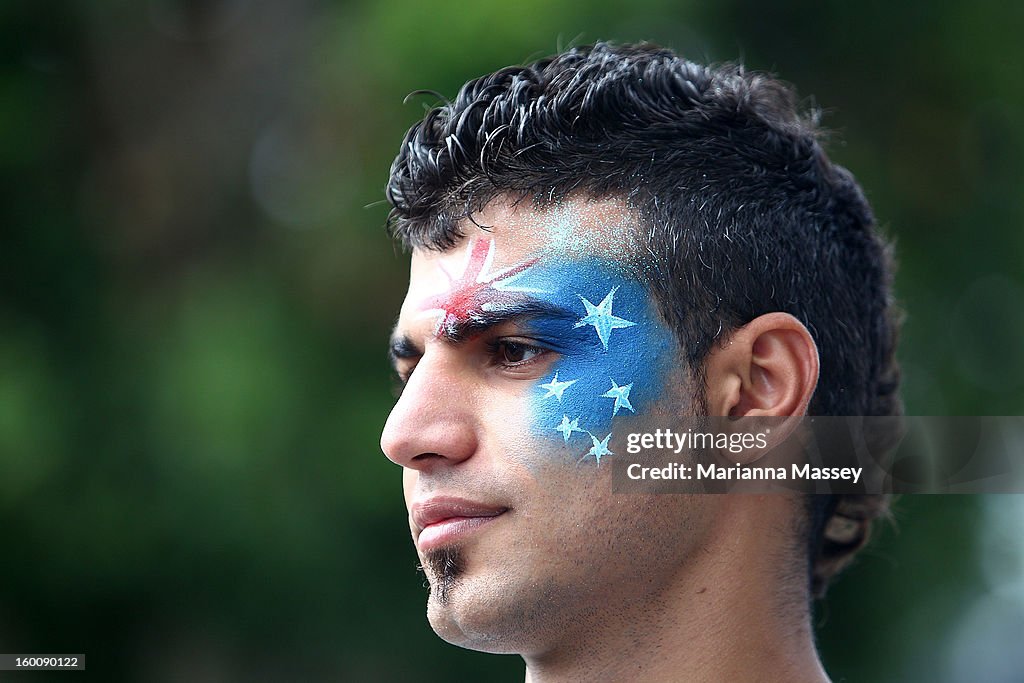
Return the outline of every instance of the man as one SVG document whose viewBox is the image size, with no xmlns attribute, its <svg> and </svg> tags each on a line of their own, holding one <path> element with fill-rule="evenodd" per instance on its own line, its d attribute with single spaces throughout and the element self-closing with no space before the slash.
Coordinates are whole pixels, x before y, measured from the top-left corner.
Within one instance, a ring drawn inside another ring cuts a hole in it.
<svg viewBox="0 0 1024 683">
<path fill-rule="evenodd" d="M 607 462 L 625 451 L 625 436 L 690 416 L 886 415 L 899 413 L 889 261 L 866 201 L 850 174 L 829 161 L 815 139 L 814 120 L 798 117 L 790 90 L 767 76 L 693 64 L 655 46 L 598 44 L 476 79 L 410 129 L 391 171 L 392 232 L 413 251 L 410 284 L 390 348 L 404 390 L 383 431 L 382 450 L 402 468 L 413 539 L 430 584 L 428 619 L 441 638 L 468 648 L 523 656 L 529 681 L 827 681 L 814 647 L 809 602 L 866 539 L 871 520 L 884 509 L 885 500 L 863 496 L 613 494 Z"/>
</svg>

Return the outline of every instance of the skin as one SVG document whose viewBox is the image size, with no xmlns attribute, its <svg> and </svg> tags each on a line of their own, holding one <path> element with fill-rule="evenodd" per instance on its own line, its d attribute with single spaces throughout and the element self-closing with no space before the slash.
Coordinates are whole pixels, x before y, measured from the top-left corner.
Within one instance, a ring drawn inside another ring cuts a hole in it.
<svg viewBox="0 0 1024 683">
<path fill-rule="evenodd" d="M 537 385 L 548 381 L 563 359 L 557 351 L 532 346 L 529 324 L 509 320 L 455 340 L 438 332 L 441 313 L 426 314 L 431 302 L 452 288 L 452 274 L 462 272 L 468 240 L 445 253 L 414 251 L 408 292 L 394 335 L 404 343 L 395 368 L 408 382 L 383 431 L 381 446 L 387 457 L 402 466 L 406 504 L 410 507 L 433 496 L 454 496 L 507 510 L 455 542 L 463 569 L 443 601 L 434 589 L 428 601 L 428 619 L 439 636 L 456 645 L 489 652 L 521 654 L 527 664 L 526 681 L 827 681 L 812 644 L 795 500 L 784 496 L 611 494 L 611 468 L 580 457 L 579 446 L 538 434 L 535 423 Z M 707 360 L 707 401 L 713 415 L 803 415 L 818 377 L 817 352 L 807 330 L 790 316 L 774 312 L 734 332 Z M 556 267 L 567 246 L 611 263 L 629 251 L 628 213 L 617 202 L 574 200 L 562 205 L 576 218 L 568 230 L 552 213 L 497 200 L 475 217 L 494 241 L 494 269 L 511 267 L 532 259 Z M 657 399 L 615 419 L 615 431 L 653 429 L 692 412 L 692 388 L 678 349 L 666 349 L 671 358 Z M 432 586 L 440 579 L 417 547 Z M 465 234 L 481 236 L 480 229 L 468 223 Z M 410 515 L 414 542 L 421 531 Z M 613 437 L 612 452 L 625 445 Z"/>
</svg>

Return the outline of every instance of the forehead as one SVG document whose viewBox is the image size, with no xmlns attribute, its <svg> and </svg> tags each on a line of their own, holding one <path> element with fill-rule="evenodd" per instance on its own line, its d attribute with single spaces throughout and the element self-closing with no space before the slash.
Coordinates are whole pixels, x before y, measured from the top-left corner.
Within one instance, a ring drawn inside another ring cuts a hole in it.
<svg viewBox="0 0 1024 683">
<path fill-rule="evenodd" d="M 467 245 L 471 240 L 492 242 L 488 250 L 486 266 L 491 273 L 537 259 L 549 264 L 593 258 L 605 263 L 626 266 L 628 256 L 637 253 L 636 220 L 622 201 L 610 199 L 595 200 L 585 199 L 566 200 L 547 207 L 537 208 L 528 203 L 500 199 L 491 202 L 483 211 L 473 214 L 473 221 L 465 220 L 461 226 L 464 237 L 456 247 L 442 252 L 415 250 L 412 256 L 409 291 L 403 305 L 402 318 L 414 312 L 423 300 L 446 291 L 451 287 L 453 274 L 464 272 L 472 255 Z"/>
</svg>

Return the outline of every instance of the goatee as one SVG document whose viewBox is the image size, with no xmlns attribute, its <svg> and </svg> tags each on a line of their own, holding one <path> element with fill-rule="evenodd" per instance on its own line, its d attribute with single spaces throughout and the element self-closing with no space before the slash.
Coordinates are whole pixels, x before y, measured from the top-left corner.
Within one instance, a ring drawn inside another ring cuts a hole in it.
<svg viewBox="0 0 1024 683">
<path fill-rule="evenodd" d="M 458 548 L 446 547 L 428 553 L 424 559 L 424 565 L 419 568 L 426 573 L 431 594 L 437 600 L 440 605 L 446 605 L 450 598 L 450 591 L 457 583 L 464 570 L 463 559 Z"/>
</svg>

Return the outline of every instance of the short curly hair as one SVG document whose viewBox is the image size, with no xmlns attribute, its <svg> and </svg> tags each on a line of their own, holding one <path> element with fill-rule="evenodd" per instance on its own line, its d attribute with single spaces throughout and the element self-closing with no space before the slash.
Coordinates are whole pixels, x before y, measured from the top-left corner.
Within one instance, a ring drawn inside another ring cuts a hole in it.
<svg viewBox="0 0 1024 683">
<path fill-rule="evenodd" d="M 705 66 L 682 59 L 672 51 L 650 44 L 621 45 L 601 43 L 572 49 L 528 65 L 508 67 L 466 83 L 453 101 L 432 109 L 410 129 L 393 164 L 386 192 L 392 207 L 388 228 L 406 247 L 443 250 L 459 241 L 461 221 L 500 195 L 513 194 L 543 206 L 573 195 L 623 198 L 636 216 L 652 263 L 645 282 L 679 341 L 690 369 L 703 386 L 703 362 L 714 344 L 757 316 L 772 311 L 790 312 L 809 329 L 820 351 L 820 378 L 808 412 L 815 415 L 899 415 L 902 410 L 895 350 L 899 322 L 891 291 L 893 267 L 890 247 L 878 233 L 872 211 L 851 173 L 830 161 L 820 145 L 817 112 L 800 113 L 793 90 L 775 78 L 733 65 Z M 820 597 L 833 574 L 866 542 L 872 520 L 888 508 L 885 496 L 815 496 L 807 497 L 808 571 L 812 593 Z"/>
</svg>

